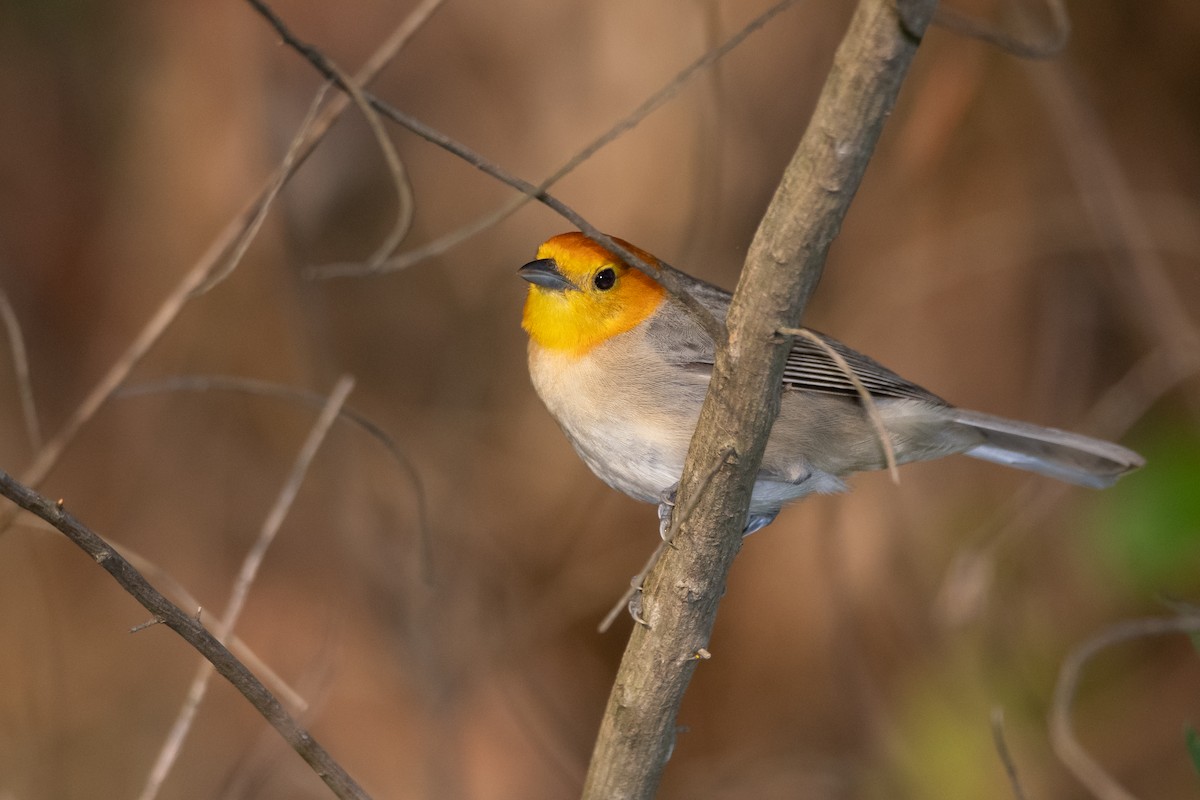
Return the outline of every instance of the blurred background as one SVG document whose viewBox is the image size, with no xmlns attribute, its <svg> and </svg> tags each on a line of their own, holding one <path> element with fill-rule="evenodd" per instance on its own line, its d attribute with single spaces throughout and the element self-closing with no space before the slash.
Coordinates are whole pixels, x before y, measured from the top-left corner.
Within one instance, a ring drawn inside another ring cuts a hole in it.
<svg viewBox="0 0 1200 800">
<path fill-rule="evenodd" d="M 1200 6 L 1190 2 L 1068 2 L 1074 33 L 1058 59 L 1027 62 L 940 28 L 930 31 L 805 319 L 959 405 L 1116 439 L 1144 453 L 1150 466 L 1100 494 L 961 458 L 905 467 L 898 487 L 880 473 L 855 477 L 850 495 L 808 499 L 746 542 L 679 721 L 683 726 L 660 793 L 663 798 L 1011 798 L 990 725 L 996 708 L 1028 798 L 1088 796 L 1052 752 L 1046 722 L 1061 661 L 1089 637 L 1128 618 L 1172 615 L 1171 602 L 1200 602 L 1200 347 L 1195 317 L 1200 289 Z M 343 372 L 358 380 L 348 405 L 386 431 L 401 455 L 344 421 L 326 439 L 249 595 L 239 635 L 310 704 L 301 719 L 376 798 L 565 798 L 576 796 L 631 621 L 595 631 L 657 543 L 655 511 L 608 489 L 579 461 L 529 387 L 519 320 L 525 285 L 514 275 L 543 239 L 571 227 L 536 203 L 438 257 L 391 274 L 315 282 L 309 268 L 369 258 L 396 217 L 396 195 L 369 126 L 349 111 L 284 190 L 236 273 L 186 306 L 116 395 L 80 432 L 39 488 L 184 586 L 214 621 L 315 417 L 313 408 L 208 382 L 203 390 L 169 388 L 178 376 L 233 375 L 326 394 Z M 0 11 L 0 277 L 25 339 L 42 436 L 52 436 L 281 161 L 320 81 L 245 2 L 143 3 L 114 0 L 2 0 Z M 382 97 L 535 183 L 767 6 L 766 2 L 447 0 L 372 86 Z M 0 541 L 0 799 L 137 797 L 182 701 L 199 658 L 163 625 L 129 634 L 148 614 L 58 534 L 23 516 Z M 594 223 L 697 275 L 732 288 L 755 226 L 801 134 L 853 4 L 804 2 L 787 11 L 553 190 Z M 1085 669 L 1073 717 L 1083 745 L 1137 796 L 1194 797 L 1199 783 L 1185 744 L 1187 726 L 1200 726 L 1200 658 L 1185 636 L 1140 639 L 1104 652 Z M 159 797 L 320 798 L 328 791 L 234 690 L 217 680 Z M 388 127 L 412 182 L 416 216 L 402 253 L 462 227 L 511 199 L 513 191 L 406 131 Z M 274 7 L 296 32 L 351 72 L 408 16 L 414 2 L 279 0 Z M 23 416 L 8 335 L 0 352 L 0 468 L 21 476 L 37 452 Z M 1040 2 L 956 0 L 953 5 L 1033 42 L 1053 37 Z"/>
</svg>

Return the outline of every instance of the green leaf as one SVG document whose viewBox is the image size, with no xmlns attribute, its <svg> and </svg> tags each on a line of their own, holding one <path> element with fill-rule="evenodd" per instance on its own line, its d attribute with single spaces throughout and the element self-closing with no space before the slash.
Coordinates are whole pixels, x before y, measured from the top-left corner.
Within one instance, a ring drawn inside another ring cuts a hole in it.
<svg viewBox="0 0 1200 800">
<path fill-rule="evenodd" d="M 1094 522 L 1096 533 L 1095 542 L 1098 554 L 1110 573 L 1139 592 L 1180 592 L 1189 597 L 1195 590 L 1195 576 L 1200 567 L 1200 490 L 1200 442 L 1182 426 L 1170 426 L 1145 441 L 1141 449 L 1147 457 L 1147 467 L 1126 479 L 1104 495 Z"/>
<path fill-rule="evenodd" d="M 1200 775 L 1200 735 L 1194 726 L 1187 724 L 1184 731 L 1185 739 L 1185 744 L 1194 768 Z"/>
</svg>

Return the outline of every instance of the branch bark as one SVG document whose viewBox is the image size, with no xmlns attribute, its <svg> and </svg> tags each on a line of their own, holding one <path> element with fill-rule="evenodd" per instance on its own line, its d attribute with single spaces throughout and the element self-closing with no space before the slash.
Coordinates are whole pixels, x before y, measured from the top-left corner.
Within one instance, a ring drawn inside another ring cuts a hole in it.
<svg viewBox="0 0 1200 800">
<path fill-rule="evenodd" d="M 284 708 L 277 698 L 198 619 L 184 612 L 159 592 L 123 557 L 105 540 L 66 511 L 61 501 L 55 503 L 0 470 L 0 493 L 21 508 L 44 520 L 61 532 L 105 569 L 118 583 L 159 621 L 171 628 L 207 659 L 219 673 L 237 688 L 268 722 L 311 767 L 337 797 L 347 800 L 370 800 L 369 796 L 348 773 Z"/>
<path fill-rule="evenodd" d="M 935 0 L 861 0 L 839 49 L 809 125 L 752 242 L 727 319 L 728 339 L 718 350 L 712 380 L 681 480 L 677 509 L 695 505 L 680 525 L 675 544 L 645 581 L 641 612 L 648 625 L 634 628 L 611 693 L 583 791 L 584 800 L 653 797 L 673 747 L 677 713 L 696 664 L 703 660 L 729 570 L 740 546 L 750 495 L 779 403 L 782 369 L 792 338 L 778 334 L 781 328 L 794 328 L 821 275 L 827 251 L 840 226 L 936 4 Z M 710 471 L 724 453 L 734 454 L 718 470 Z"/>
</svg>

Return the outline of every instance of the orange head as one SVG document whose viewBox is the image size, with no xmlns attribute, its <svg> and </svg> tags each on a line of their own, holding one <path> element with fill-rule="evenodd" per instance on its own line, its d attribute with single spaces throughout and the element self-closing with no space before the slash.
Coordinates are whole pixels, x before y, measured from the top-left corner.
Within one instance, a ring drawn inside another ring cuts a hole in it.
<svg viewBox="0 0 1200 800">
<path fill-rule="evenodd" d="M 530 283 L 521 325 L 535 342 L 545 348 L 583 355 L 597 345 L 640 324 L 655 312 L 666 296 L 664 288 L 641 271 L 627 265 L 617 256 L 580 232 L 570 232 L 553 237 L 539 247 L 536 259 L 520 268 L 519 275 Z M 653 266 L 659 263 L 653 256 L 617 238 L 615 240 Z"/>
</svg>

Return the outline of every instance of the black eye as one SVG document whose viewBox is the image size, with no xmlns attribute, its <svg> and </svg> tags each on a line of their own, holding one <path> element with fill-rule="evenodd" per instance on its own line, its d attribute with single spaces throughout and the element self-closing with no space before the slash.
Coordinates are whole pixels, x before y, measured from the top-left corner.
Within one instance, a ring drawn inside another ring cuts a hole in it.
<svg viewBox="0 0 1200 800">
<path fill-rule="evenodd" d="M 611 268 L 605 268 L 596 273 L 593 282 L 595 288 L 601 291 L 606 291 L 614 285 L 616 278 L 615 271 Z"/>
</svg>

